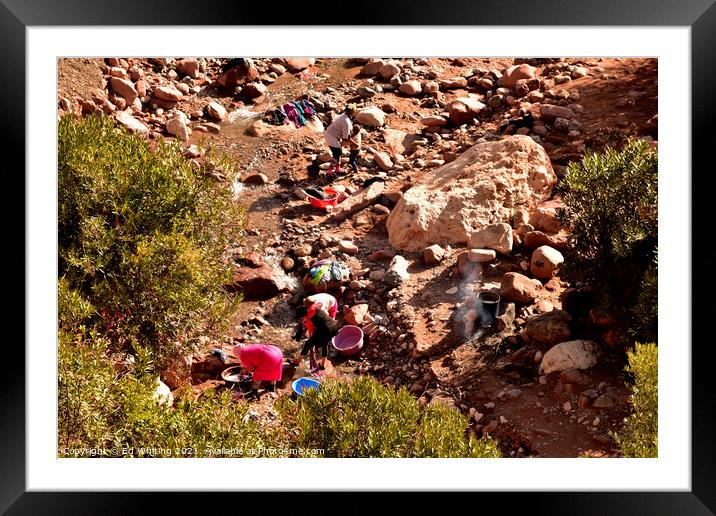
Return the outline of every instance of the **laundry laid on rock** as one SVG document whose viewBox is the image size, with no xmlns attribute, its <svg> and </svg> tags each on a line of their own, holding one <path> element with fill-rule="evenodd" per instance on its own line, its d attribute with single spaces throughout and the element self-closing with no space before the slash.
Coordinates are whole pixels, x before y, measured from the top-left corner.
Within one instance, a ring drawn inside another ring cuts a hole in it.
<svg viewBox="0 0 716 516">
<path fill-rule="evenodd" d="M 314 105 L 309 98 L 305 98 L 286 103 L 279 107 L 273 109 L 266 112 L 264 118 L 266 122 L 272 125 L 283 125 L 292 122 L 297 128 L 306 125 L 309 118 L 315 116 L 317 112 Z"/>
</svg>

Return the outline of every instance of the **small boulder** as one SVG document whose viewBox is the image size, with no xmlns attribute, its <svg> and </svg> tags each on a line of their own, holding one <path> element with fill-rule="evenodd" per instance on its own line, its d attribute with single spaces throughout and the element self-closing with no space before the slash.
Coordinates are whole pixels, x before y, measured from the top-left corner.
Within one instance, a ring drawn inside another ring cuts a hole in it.
<svg viewBox="0 0 716 516">
<path fill-rule="evenodd" d="M 227 117 L 227 112 L 225 108 L 217 102 L 213 101 L 206 105 L 206 112 L 208 116 L 216 120 L 221 121 L 225 120 Z"/>
<path fill-rule="evenodd" d="M 497 83 L 504 88 L 513 88 L 516 84 L 518 80 L 535 78 L 535 67 L 532 66 L 526 63 L 512 66 L 507 69 Z"/>
<path fill-rule="evenodd" d="M 534 276 L 541 279 L 549 279 L 556 275 L 556 273 L 560 265 L 564 262 L 564 258 L 562 254 L 554 248 L 544 245 L 534 250 L 532 254 L 530 269 Z"/>
<path fill-rule="evenodd" d="M 117 77 L 110 77 L 110 86 L 115 93 L 125 99 L 128 105 L 131 105 L 138 96 L 138 93 L 134 85 L 131 80 Z"/>
<path fill-rule="evenodd" d="M 422 87 L 419 81 L 415 80 L 410 80 L 401 84 L 398 88 L 400 92 L 410 96 L 412 96 L 420 94 L 422 90 Z"/>
<path fill-rule="evenodd" d="M 373 155 L 375 162 L 379 168 L 385 171 L 390 171 L 393 167 L 393 162 L 388 154 L 384 152 L 374 152 Z"/>
<path fill-rule="evenodd" d="M 182 117 L 176 117 L 167 121 L 166 125 L 166 129 L 168 133 L 177 137 L 182 141 L 188 141 L 191 131 L 187 125 L 186 120 Z"/>
<path fill-rule="evenodd" d="M 248 99 L 255 99 L 260 97 L 268 91 L 268 87 L 262 83 L 254 82 L 255 83 L 250 83 L 244 86 L 241 91 L 241 96 Z"/>
<path fill-rule="evenodd" d="M 570 324 L 571 320 L 571 316 L 566 311 L 560 310 L 553 310 L 553 311 L 533 317 L 528 321 L 524 332 L 531 338 L 543 344 L 554 344 L 568 340 L 571 336 Z"/>
<path fill-rule="evenodd" d="M 566 107 L 548 104 L 541 104 L 540 111 L 540 118 L 544 121 L 550 123 L 554 122 L 557 118 L 561 118 L 569 120 L 575 118 L 575 115 L 571 108 Z"/>
<path fill-rule="evenodd" d="M 125 111 L 117 111 L 115 115 L 116 119 L 124 126 L 131 131 L 141 134 L 148 135 L 150 132 L 149 128 L 130 114 Z"/>
<path fill-rule="evenodd" d="M 178 90 L 172 86 L 162 86 L 156 87 L 153 91 L 153 96 L 158 99 L 173 102 L 177 102 L 183 98 L 183 94 Z"/>
<path fill-rule="evenodd" d="M 267 265 L 259 268 L 245 267 L 238 267 L 234 271 L 232 284 L 228 285 L 227 290 L 235 292 L 241 292 L 249 299 L 268 299 L 274 297 L 287 287 L 282 280 L 278 278 L 271 266 Z"/>
<path fill-rule="evenodd" d="M 357 326 L 361 326 L 369 321 L 368 313 L 369 309 L 369 305 L 365 303 L 361 303 L 350 307 L 344 306 L 343 311 L 343 316 L 346 322 L 351 325 Z"/>
<path fill-rule="evenodd" d="M 293 73 L 299 72 L 315 64 L 316 60 L 315 58 L 310 58 L 303 57 L 299 58 L 290 58 L 286 59 L 286 68 Z"/>
<path fill-rule="evenodd" d="M 496 258 L 496 251 L 492 249 L 469 249 L 467 253 L 467 258 L 469 262 L 476 263 L 482 263 L 491 261 Z"/>
<path fill-rule="evenodd" d="M 358 251 L 358 246 L 351 241 L 347 240 L 342 240 L 338 242 L 338 246 L 341 251 L 345 253 L 352 254 L 356 254 Z"/>
<path fill-rule="evenodd" d="M 380 127 L 385 125 L 385 113 L 379 108 L 375 106 L 369 106 L 358 110 L 355 116 L 355 121 L 359 124 L 369 127 Z"/>
<path fill-rule="evenodd" d="M 531 303 L 538 297 L 542 287 L 541 283 L 537 280 L 529 278 L 521 274 L 513 272 L 509 272 L 504 275 L 502 279 L 499 293 L 501 297 L 506 300 L 522 303 Z"/>
<path fill-rule="evenodd" d="M 242 182 L 248 185 L 266 185 L 269 181 L 268 177 L 265 174 L 255 171 L 250 173 L 243 177 Z"/>
<path fill-rule="evenodd" d="M 439 263 L 443 258 L 445 254 L 445 250 L 438 244 L 433 245 L 428 247 L 423 250 L 423 258 L 426 264 L 433 265 Z"/>
<path fill-rule="evenodd" d="M 468 122 L 480 113 L 480 111 L 486 107 L 485 105 L 477 99 L 472 97 L 462 97 L 451 102 L 447 107 L 449 118 L 454 124 L 459 125 Z"/>
<path fill-rule="evenodd" d="M 391 261 L 384 277 L 383 280 L 390 285 L 394 286 L 398 286 L 411 277 L 407 270 L 409 263 L 405 258 L 399 255 L 395 255 Z"/>
<path fill-rule="evenodd" d="M 198 78 L 200 67 L 199 61 L 196 59 L 190 58 L 187 58 L 176 61 L 176 71 L 181 75 L 189 76 L 190 78 L 194 79 Z"/>
<path fill-rule="evenodd" d="M 390 61 L 382 65 L 378 73 L 383 79 L 389 79 L 401 72 L 401 69 L 397 61 Z"/>
<path fill-rule="evenodd" d="M 587 369 L 596 365 L 598 357 L 598 346 L 595 342 L 586 340 L 573 340 L 560 343 L 554 346 L 548 351 L 544 355 L 540 364 L 540 373 L 546 374 L 563 371 L 567 369 Z"/>
</svg>

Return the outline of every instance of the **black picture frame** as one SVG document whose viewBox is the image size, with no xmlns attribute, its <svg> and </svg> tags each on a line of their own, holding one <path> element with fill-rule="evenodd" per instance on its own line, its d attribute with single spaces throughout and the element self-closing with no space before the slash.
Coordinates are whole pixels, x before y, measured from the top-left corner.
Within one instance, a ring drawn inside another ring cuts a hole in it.
<svg viewBox="0 0 716 516">
<path fill-rule="evenodd" d="M 714 110 L 716 66 L 716 7 L 713 0 L 630 0 L 575 0 L 483 2 L 417 0 L 407 3 L 382 1 L 375 10 L 355 3 L 355 12 L 341 11 L 340 5 L 312 1 L 309 9 L 299 6 L 297 22 L 315 25 L 419 25 L 616 26 L 678 26 L 691 27 L 692 163 L 709 164 Z M 72 0 L 60 1 L 0 0 L 0 101 L 4 122 L 0 127 L 1 139 L 9 149 L 24 149 L 26 99 L 25 50 L 25 29 L 31 26 L 152 25 L 281 25 L 294 19 L 287 10 L 284 16 L 259 3 L 218 0 L 178 3 L 165 0 L 151 1 L 125 0 L 121 2 Z M 498 506 L 534 514 L 714 514 L 716 507 L 714 436 L 716 429 L 712 397 L 708 380 L 712 363 L 709 359 L 711 339 L 702 331 L 714 307 L 713 301 L 700 303 L 692 288 L 692 488 L 691 492 L 471 493 L 464 497 L 473 511 L 494 501 Z M 0 509 L 8 514 L 95 514 L 140 512 L 158 502 L 163 512 L 185 511 L 197 500 L 207 511 L 217 504 L 238 502 L 236 493 L 198 493 L 60 492 L 26 492 L 25 477 L 25 354 L 13 351 L 13 366 L 0 374 L 0 399 L 4 417 L 0 418 Z M 692 181 L 692 236 L 707 235 L 709 217 L 704 180 L 713 174 L 711 165 L 698 176 L 682 170 L 684 180 Z M 421 512 L 433 506 L 449 510 L 457 494 L 445 493 L 435 496 L 411 492 L 403 511 L 420 506 Z M 356 513 L 374 509 L 372 498 L 363 493 L 341 493 L 341 512 Z M 705 270 L 716 262 L 712 245 L 692 254 L 692 271 Z M 304 500 L 297 504 L 294 493 L 271 493 L 272 505 L 305 507 Z M 18 209 L 5 205 L 5 220 L 14 220 Z M 24 249 L 15 256 L 26 276 Z M 20 163 L 14 170 L 24 170 L 24 153 L 17 153 Z M 691 342 L 667 343 L 683 347 L 686 353 Z M 16 172 L 19 189 L 25 194 L 24 182 Z M 242 496 L 241 509 L 249 509 Z"/>
</svg>

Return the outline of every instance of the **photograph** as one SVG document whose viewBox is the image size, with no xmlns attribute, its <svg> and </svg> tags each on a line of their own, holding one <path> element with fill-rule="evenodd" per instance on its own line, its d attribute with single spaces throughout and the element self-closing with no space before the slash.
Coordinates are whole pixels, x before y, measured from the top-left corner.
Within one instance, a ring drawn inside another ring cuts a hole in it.
<svg viewBox="0 0 716 516">
<path fill-rule="evenodd" d="M 283 55 L 219 56 L 196 55 L 56 57 L 57 226 L 56 349 L 57 363 L 57 459 L 114 458 L 308 459 L 353 458 L 548 458 L 597 459 L 659 458 L 658 323 L 659 57 L 411 56 L 292 57 L 289 45 Z"/>
</svg>

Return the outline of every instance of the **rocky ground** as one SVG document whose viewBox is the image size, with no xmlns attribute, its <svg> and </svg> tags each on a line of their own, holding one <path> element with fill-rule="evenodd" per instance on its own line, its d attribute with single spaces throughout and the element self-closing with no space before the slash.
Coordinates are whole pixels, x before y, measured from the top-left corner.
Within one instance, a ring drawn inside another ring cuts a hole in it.
<svg viewBox="0 0 716 516">
<path fill-rule="evenodd" d="M 507 456 L 572 457 L 582 455 L 613 456 L 618 453 L 607 432 L 618 429 L 629 408 L 622 370 L 624 363 L 620 330 L 607 318 L 566 307 L 572 288 L 558 276 L 567 236 L 553 215 L 562 203 L 552 193 L 567 165 L 589 151 L 622 144 L 630 136 L 657 141 L 657 61 L 653 59 L 254 59 L 249 66 L 221 75 L 226 59 L 114 59 L 63 59 L 58 62 L 58 112 L 103 113 L 152 140 L 180 138 L 189 159 L 202 160 L 206 142 L 236 158 L 242 172 L 236 196 L 248 209 L 247 235 L 240 248 L 229 250 L 235 264 L 234 290 L 246 293 L 232 332 L 223 342 L 206 342 L 206 350 L 221 346 L 228 352 L 233 342 L 269 342 L 293 357 L 300 347 L 291 338 L 296 322 L 293 309 L 302 297 L 301 279 L 312 259 L 332 255 L 351 267 L 351 279 L 340 288 L 339 320 L 364 326 L 377 314 L 383 319 L 359 357 L 346 359 L 333 355 L 329 374 L 346 379 L 366 373 L 388 384 L 407 387 L 422 403 L 450 402 L 471 417 L 471 431 L 496 437 Z M 358 121 L 365 130 L 359 172 L 333 180 L 308 178 L 307 167 L 314 158 L 327 162 L 322 130 L 349 101 L 359 104 Z M 225 365 L 207 352 L 182 359 L 164 378 L 170 386 L 190 377 L 197 394 L 210 387 L 225 388 L 219 374 Z M 319 117 L 303 127 L 269 125 L 260 119 L 265 111 L 307 94 L 315 103 Z M 350 196 L 328 213 L 309 206 L 303 188 L 328 184 Z M 493 327 L 480 328 L 477 292 L 500 293 L 500 315 Z M 307 373 L 288 369 L 278 391 L 254 400 L 256 417 L 273 417 L 272 400 L 290 392 L 290 381 Z M 224 181 L 219 165 L 211 174 Z M 364 188 L 366 179 L 381 179 Z"/>
</svg>

